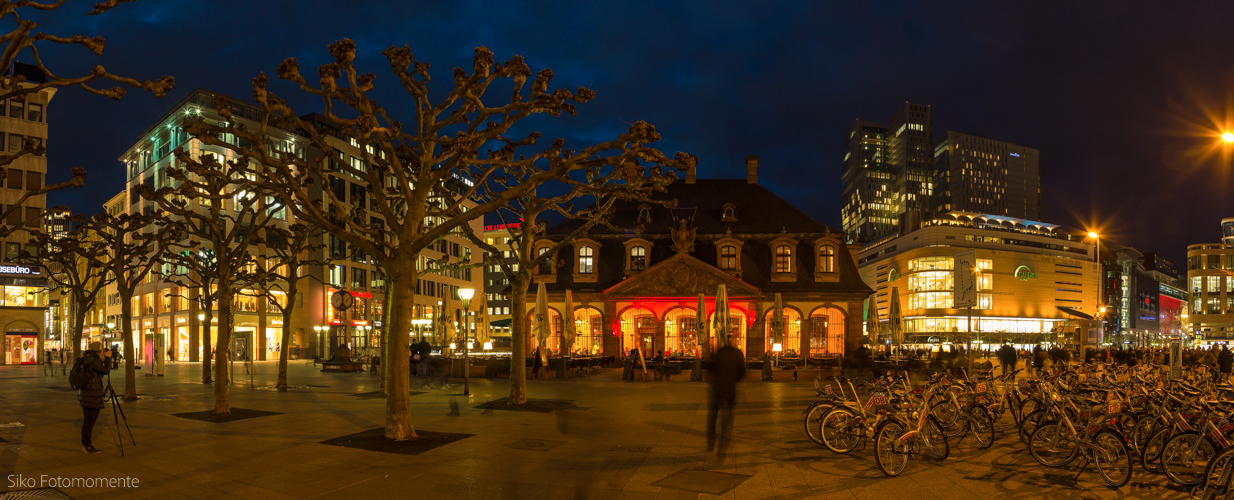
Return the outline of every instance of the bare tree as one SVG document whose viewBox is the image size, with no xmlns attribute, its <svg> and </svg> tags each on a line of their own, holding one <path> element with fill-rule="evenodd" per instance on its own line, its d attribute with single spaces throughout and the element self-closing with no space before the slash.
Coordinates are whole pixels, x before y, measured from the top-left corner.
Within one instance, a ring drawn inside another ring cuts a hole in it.
<svg viewBox="0 0 1234 500">
<path fill-rule="evenodd" d="M 230 375 L 226 362 L 232 338 L 235 299 L 241 290 L 255 285 L 257 261 L 252 247 L 261 242 L 261 232 L 284 211 L 282 207 L 258 180 L 249 160 L 243 157 L 219 163 L 213 155 L 201 155 L 195 158 L 190 151 L 176 150 L 177 164 L 167 169 L 172 184 L 156 190 L 146 185 L 138 188 L 142 196 L 155 201 L 169 215 L 170 223 L 184 236 L 169 242 L 168 260 L 194 270 L 200 280 L 211 280 L 218 291 L 206 291 L 217 305 L 219 318 L 214 361 L 214 414 L 230 414 L 228 398 Z M 215 103 L 221 109 L 226 107 L 225 98 L 216 96 Z M 197 200 L 199 205 L 194 207 L 191 200 Z"/>
<path fill-rule="evenodd" d="M 651 194 L 661 191 L 677 177 L 673 172 L 664 172 L 658 167 L 647 169 L 632 163 L 606 170 L 589 169 L 578 179 L 565 178 L 550 189 L 535 190 L 525 193 L 497 211 L 511 239 L 510 251 L 515 260 L 514 265 L 503 258 L 500 250 L 469 230 L 467 234 L 469 239 L 491 255 L 509 280 L 511 288 L 512 334 L 511 390 L 509 404 L 526 404 L 526 367 L 523 361 L 529 352 L 527 324 L 524 320 L 528 293 L 533 277 L 533 270 L 548 260 L 554 270 L 559 264 L 553 260 L 560 250 L 598 224 L 606 224 L 616 202 L 623 200 L 648 201 Z M 570 233 L 555 241 L 553 246 L 537 254 L 533 254 L 535 240 L 545 234 L 547 224 L 541 217 L 547 213 L 554 213 L 566 218 L 582 221 Z M 523 176 L 535 175 L 535 171 L 530 169 L 517 173 L 512 173 L 485 186 L 477 196 L 482 199 L 489 199 L 522 181 Z M 594 203 L 581 210 L 574 210 L 574 200 L 593 198 Z M 684 169 L 695 164 L 695 158 L 686 156 L 678 164 Z M 559 192 L 556 196 L 540 197 L 538 191 Z M 653 200 L 649 203 L 671 205 L 675 202 Z M 545 339 L 537 338 L 537 343 L 542 346 Z M 569 316 L 562 321 L 574 321 Z"/>
<path fill-rule="evenodd" d="M 0 79 L 0 100 L 15 99 L 23 102 L 29 94 L 74 87 L 118 101 L 128 93 L 122 85 L 105 89 L 95 87 L 96 83 L 110 81 L 149 92 L 162 99 L 174 86 L 174 77 L 165 76 L 155 82 L 138 80 L 109 73 L 100 65 L 95 66 L 82 76 L 69 77 L 57 75 L 44 62 L 39 53 L 39 46 L 48 43 L 81 46 L 99 57 L 103 54 L 106 42 L 101 36 L 90 37 L 83 35 L 61 36 L 41 31 L 39 23 L 27 18 L 38 11 L 55 11 L 65 4 L 65 0 L 43 3 L 30 0 L 0 0 L 0 19 L 9 19 L 14 23 L 10 32 L 0 37 L 0 70 L 7 72 Z M 11 212 L 22 209 L 27 199 L 62 189 L 82 186 L 85 170 L 74 167 L 71 180 L 25 192 L 20 199 L 0 212 L 0 220 L 6 220 Z M 46 151 L 36 138 L 26 138 L 19 152 L 0 153 L 0 174 L 4 173 L 8 166 L 18 159 L 30 155 L 42 156 Z M 95 5 L 88 15 L 100 15 L 121 3 L 133 0 L 109 0 Z M 0 237 L 10 235 L 16 228 L 0 226 Z M 23 57 L 34 64 L 23 64 L 17 61 Z M 37 68 L 37 72 L 25 71 L 23 67 Z"/>
<path fill-rule="evenodd" d="M 198 120 L 185 128 L 208 144 L 221 144 L 219 133 L 230 133 L 263 147 L 241 150 L 241 155 L 261 163 L 264 178 L 292 196 L 297 217 L 325 228 L 329 233 L 371 256 L 384 270 L 392 288 L 389 352 L 406 353 L 412 308 L 417 256 L 431 243 L 514 200 L 543 183 L 589 169 L 622 164 L 635 158 L 652 163 L 679 163 L 646 146 L 658 138 L 652 127 L 640 121 L 612 140 L 568 150 L 562 138 L 536 150 L 539 132 L 530 132 L 518 139 L 506 136 L 519 121 L 536 114 L 575 114 L 575 104 L 590 100 L 595 93 L 589 89 L 548 91 L 553 72 L 546 69 L 537 74 L 526 95 L 531 70 L 518 55 L 503 64 L 495 62 L 487 47 L 476 48 L 472 73 L 455 68 L 452 89 L 430 90 L 429 64 L 416 60 L 407 46 L 383 50 L 392 73 L 408 96 L 413 111 L 407 122 L 398 121 L 368 95 L 376 77 L 355 68 L 356 45 L 346 38 L 328 46 L 335 61 L 318 67 L 317 86 L 302 77 L 297 60 L 288 59 L 278 66 L 278 77 L 323 102 L 320 122 L 300 118 L 287 101 L 270 92 L 265 74 L 253 80 L 254 98 L 266 110 L 258 130 L 250 130 L 231 122 L 222 127 Z M 416 436 L 410 419 L 408 361 L 403 355 L 391 355 L 386 417 L 386 438 L 401 441 Z M 324 157 L 316 161 L 271 152 L 275 146 L 266 137 L 268 127 L 303 131 Z M 370 208 L 353 207 L 327 189 L 320 194 L 311 186 L 340 173 L 366 182 L 372 200 Z M 487 200 L 475 201 L 479 186 L 510 172 L 535 171 Z M 490 85 L 499 82 L 513 89 L 508 98 L 491 106 L 483 98 Z M 345 161 L 332 137 L 352 141 L 362 151 L 358 162 Z M 381 224 L 371 223 L 370 214 L 380 217 Z M 499 149 L 482 151 L 489 144 L 499 145 Z"/>
<path fill-rule="evenodd" d="M 135 384 L 135 367 L 132 316 L 132 300 L 138 289 L 162 259 L 161 253 L 170 237 L 165 220 L 152 214 L 128 213 L 117 215 L 102 213 L 91 217 L 84 226 L 86 230 L 91 231 L 110 251 L 102 257 L 93 261 L 95 265 L 105 270 L 114 282 L 121 304 L 121 316 L 120 321 L 122 328 L 126 377 L 124 395 L 124 400 L 135 400 L 137 396 Z"/>
<path fill-rule="evenodd" d="M 80 357 L 82 335 L 87 314 L 95 304 L 100 293 L 114 278 L 98 263 L 106 260 L 112 249 L 89 228 L 89 219 L 81 215 L 72 215 L 66 221 L 69 227 L 68 233 L 59 237 L 37 229 L 28 231 L 42 254 L 41 256 L 27 256 L 33 259 L 41 259 L 48 279 L 70 297 L 75 307 L 72 311 L 70 332 L 72 337 L 73 359 Z"/>
<path fill-rule="evenodd" d="M 282 329 L 277 386 L 278 390 L 287 390 L 288 347 L 293 323 L 292 319 L 296 298 L 299 293 L 299 282 L 306 277 L 311 277 L 305 270 L 315 267 L 326 266 L 328 262 L 312 257 L 325 246 L 320 242 L 324 232 L 313 226 L 301 223 L 295 223 L 285 228 L 271 226 L 265 228 L 265 238 L 266 248 L 275 255 L 265 259 L 265 264 L 257 266 L 257 276 L 253 276 L 253 281 L 259 284 L 268 301 L 279 311 L 282 317 Z M 282 291 L 282 300 L 272 291 Z"/>
</svg>

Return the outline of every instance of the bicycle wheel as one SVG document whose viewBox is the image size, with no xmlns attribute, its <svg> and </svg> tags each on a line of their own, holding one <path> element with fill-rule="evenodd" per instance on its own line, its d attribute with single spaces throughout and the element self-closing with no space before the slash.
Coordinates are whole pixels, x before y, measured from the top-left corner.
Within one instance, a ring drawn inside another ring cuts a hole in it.
<svg viewBox="0 0 1234 500">
<path fill-rule="evenodd" d="M 1056 421 L 1044 421 L 1036 428 L 1029 440 L 1028 446 L 1030 453 L 1037 462 L 1048 467 L 1061 467 L 1066 465 L 1076 458 L 1079 448 L 1077 438 L 1065 426 Z"/>
<path fill-rule="evenodd" d="M 1111 487 L 1118 488 L 1127 484 L 1132 476 L 1132 466 L 1130 452 L 1121 435 L 1113 429 L 1103 429 L 1096 434 L 1092 443 L 1100 449 L 1095 451 L 1094 463 L 1101 478 Z"/>
<path fill-rule="evenodd" d="M 834 404 L 829 402 L 819 402 L 814 404 L 806 411 L 804 419 L 804 428 L 809 439 L 819 445 L 824 445 L 819 431 L 823 416 L 834 407 Z"/>
<path fill-rule="evenodd" d="M 1147 472 L 1154 473 L 1161 472 L 1160 460 L 1164 446 L 1173 431 L 1173 428 L 1166 428 L 1160 429 L 1151 436 L 1142 449 L 1141 456 L 1141 466 Z"/>
<path fill-rule="evenodd" d="M 949 446 L 947 437 L 943 431 L 940 423 L 932 416 L 926 416 L 926 422 L 920 435 L 926 446 L 933 455 L 940 460 L 945 459 L 949 456 Z"/>
<path fill-rule="evenodd" d="M 1146 416 L 1139 419 L 1132 428 L 1131 432 L 1127 434 L 1129 447 L 1137 456 L 1142 455 L 1143 448 L 1151 436 L 1161 428 L 1164 424 L 1163 420 L 1156 417 Z"/>
<path fill-rule="evenodd" d="M 825 447 L 836 453 L 847 453 L 855 448 L 859 443 L 863 433 L 863 427 L 857 414 L 846 407 L 835 407 L 826 413 L 821 420 L 819 434 Z"/>
<path fill-rule="evenodd" d="M 987 409 L 978 405 L 974 405 L 969 411 L 969 415 L 972 420 L 973 429 L 972 430 L 979 446 L 982 449 L 988 448 L 992 445 L 994 438 L 994 422 Z"/>
<path fill-rule="evenodd" d="M 1032 412 L 1044 408 L 1040 400 L 1035 397 L 1028 397 L 1021 402 L 1018 409 L 1019 411 L 1019 421 L 1023 421 L 1024 417 L 1032 413 Z"/>
<path fill-rule="evenodd" d="M 897 444 L 897 440 L 905 433 L 905 426 L 896 419 L 889 419 L 880 424 L 875 434 L 876 450 L 876 460 L 881 470 L 888 476 L 896 476 L 903 472 L 907 464 L 909 453 L 909 443 Z"/>
<path fill-rule="evenodd" d="M 943 430 L 948 437 L 954 437 L 960 435 L 967 430 L 966 421 L 962 416 L 963 412 L 959 406 L 949 400 L 944 400 L 937 402 L 930 406 L 929 414 L 938 420 Z"/>
<path fill-rule="evenodd" d="M 1216 450 L 1210 441 L 1194 431 L 1186 431 L 1171 436 L 1163 446 L 1160 461 L 1162 469 L 1168 478 L 1178 484 L 1185 486 L 1192 486 L 1200 484 L 1205 479 L 1204 472 L 1216 454 Z"/>
<path fill-rule="evenodd" d="M 1214 500 L 1226 498 L 1228 494 L 1234 491 L 1231 487 L 1231 483 L 1234 479 L 1234 447 L 1222 449 L 1209 464 L 1205 472 L 1205 483 L 1198 500 Z"/>
<path fill-rule="evenodd" d="M 1032 434 L 1036 430 L 1040 423 L 1047 420 L 1052 420 L 1048 416 L 1046 411 L 1042 410 L 1036 410 L 1026 415 L 1021 421 L 1019 428 L 1019 432 L 1020 438 L 1025 445 L 1027 445 Z"/>
<path fill-rule="evenodd" d="M 1104 419 L 1105 422 L 1120 432 L 1124 436 L 1130 436 L 1138 420 L 1132 413 L 1125 411 L 1121 411 L 1110 415 Z"/>
</svg>

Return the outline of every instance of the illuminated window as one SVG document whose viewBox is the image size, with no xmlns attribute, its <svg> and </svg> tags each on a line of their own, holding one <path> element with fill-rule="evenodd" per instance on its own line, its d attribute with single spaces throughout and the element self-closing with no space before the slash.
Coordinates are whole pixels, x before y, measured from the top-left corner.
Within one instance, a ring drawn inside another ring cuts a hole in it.
<svg viewBox="0 0 1234 500">
<path fill-rule="evenodd" d="M 541 261 L 538 267 L 538 274 L 552 274 L 552 265 L 551 258 L 545 257 L 543 261 Z M 539 249 L 537 256 L 542 256 L 548 252 L 549 248 L 544 247 Z"/>
<path fill-rule="evenodd" d="M 820 247 L 819 257 L 820 267 L 819 271 L 825 273 L 832 273 L 835 269 L 835 247 L 828 245 L 824 245 Z"/>
<path fill-rule="evenodd" d="M 950 291 L 953 287 L 953 273 L 949 271 L 927 271 L 915 273 L 909 276 L 908 283 L 908 291 L 913 292 L 938 291 Z"/>
<path fill-rule="evenodd" d="M 776 249 L 775 263 L 776 265 L 775 272 L 780 273 L 790 273 L 792 270 L 791 265 L 792 251 L 790 245 L 779 245 Z"/>
<path fill-rule="evenodd" d="M 949 291 L 944 292 L 929 292 L 915 293 L 910 295 L 908 301 L 908 309 L 951 308 L 953 303 L 952 299 L 954 295 Z"/>
<path fill-rule="evenodd" d="M 1215 293 L 1219 293 L 1220 289 L 1220 284 L 1221 277 L 1215 276 L 1206 277 L 1206 288 L 1207 292 L 1211 294 Z"/>
<path fill-rule="evenodd" d="M 590 274 L 594 272 L 594 248 L 584 246 L 579 249 L 579 259 L 578 273 L 583 274 Z"/>
<path fill-rule="evenodd" d="M 631 270 L 638 271 L 642 270 L 646 268 L 646 248 L 642 246 L 633 246 L 630 251 L 630 266 Z"/>
<path fill-rule="evenodd" d="M 724 270 L 736 270 L 736 247 L 732 245 L 727 245 L 721 248 L 720 268 Z"/>
<path fill-rule="evenodd" d="M 952 257 L 937 256 L 932 257 L 926 257 L 910 260 L 908 266 L 909 271 L 936 270 L 949 270 L 953 269 L 954 261 Z"/>
</svg>

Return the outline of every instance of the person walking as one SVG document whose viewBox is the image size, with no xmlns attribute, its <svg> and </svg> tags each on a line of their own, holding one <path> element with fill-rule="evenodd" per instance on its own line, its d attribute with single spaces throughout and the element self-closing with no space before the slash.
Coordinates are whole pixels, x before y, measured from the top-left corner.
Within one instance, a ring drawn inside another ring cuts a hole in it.
<svg viewBox="0 0 1234 500">
<path fill-rule="evenodd" d="M 414 342 L 408 345 L 410 374 L 415 376 L 419 375 L 420 368 L 419 367 L 420 355 L 418 351 L 419 342 Z"/>
<path fill-rule="evenodd" d="M 540 353 L 540 349 L 538 346 L 534 352 L 533 369 L 533 379 L 539 378 L 539 373 L 542 367 L 542 363 Z"/>
<path fill-rule="evenodd" d="M 707 452 L 716 452 L 718 459 L 722 464 L 729 442 L 733 425 L 733 408 L 736 396 L 736 385 L 745 375 L 745 363 L 744 356 L 737 346 L 741 344 L 739 337 L 733 335 L 728 338 L 728 344 L 716 352 L 710 365 L 711 379 L 708 395 L 708 416 L 706 432 Z M 716 447 L 717 436 L 716 432 L 717 417 L 721 419 L 721 426 L 718 451 Z"/>
<path fill-rule="evenodd" d="M 65 365 L 65 349 L 57 349 L 58 354 L 61 367 L 62 367 L 62 374 L 67 375 L 67 369 Z"/>
<path fill-rule="evenodd" d="M 422 378 L 427 378 L 431 369 L 431 361 L 432 347 L 426 338 L 421 340 L 420 344 L 418 346 L 418 353 L 420 358 L 419 363 L 420 372 L 419 376 Z"/>
<path fill-rule="evenodd" d="M 1218 372 L 1219 374 L 1217 380 L 1220 382 L 1227 382 L 1230 376 L 1232 365 L 1234 365 L 1234 356 L 1225 344 L 1223 345 L 1220 353 L 1217 357 Z"/>
<path fill-rule="evenodd" d="M 100 342 L 91 342 L 88 349 L 81 359 L 82 367 L 86 376 L 86 381 L 78 391 L 77 399 L 83 410 L 84 417 L 81 433 L 81 440 L 84 452 L 88 454 L 95 454 L 101 451 L 92 446 L 92 431 L 104 403 L 102 376 L 109 372 L 110 352 L 104 351 Z"/>
<path fill-rule="evenodd" d="M 1046 361 L 1046 352 L 1040 345 L 1035 345 L 1032 352 L 1033 359 L 1032 357 L 1033 366 L 1036 376 L 1040 377 Z"/>
<path fill-rule="evenodd" d="M 44 372 L 46 376 L 50 370 L 50 375 L 54 376 L 54 367 L 52 362 L 53 360 L 53 355 L 51 350 L 45 350 L 44 354 Z"/>
<path fill-rule="evenodd" d="M 1003 374 L 1005 375 L 1015 370 L 1017 362 L 1017 355 L 1015 349 L 1005 343 L 998 351 L 998 357 L 1002 367 Z"/>
</svg>

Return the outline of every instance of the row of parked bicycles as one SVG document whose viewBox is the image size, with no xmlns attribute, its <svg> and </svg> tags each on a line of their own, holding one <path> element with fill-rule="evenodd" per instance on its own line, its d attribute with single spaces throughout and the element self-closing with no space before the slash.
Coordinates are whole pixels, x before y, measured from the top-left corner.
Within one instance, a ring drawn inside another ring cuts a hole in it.
<svg viewBox="0 0 1234 500">
<path fill-rule="evenodd" d="M 890 477 L 903 473 L 911 460 L 928 455 L 937 460 L 947 459 L 951 447 L 970 437 L 979 448 L 989 448 L 996 441 L 995 424 L 1010 414 L 1018 435 L 1004 437 L 1025 446 L 1032 458 L 1042 466 L 1060 468 L 1074 465 L 1077 478 L 1091 467 L 1109 487 L 1120 488 L 1129 482 L 1135 470 L 1162 475 L 1181 487 L 1192 488 L 1199 499 L 1234 499 L 1234 386 L 1220 381 L 1208 366 L 1189 367 L 1173 379 L 1158 365 L 1130 367 L 1101 364 L 1063 367 L 1035 378 L 1017 377 L 1018 371 L 998 376 L 989 371 L 953 377 L 941 372 L 914 384 L 906 373 L 881 377 L 865 383 L 846 377 L 830 377 L 830 382 L 814 381 L 820 399 L 804 411 L 804 427 L 809 439 L 835 453 L 846 454 L 871 445 L 878 467 Z"/>
</svg>

